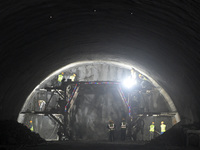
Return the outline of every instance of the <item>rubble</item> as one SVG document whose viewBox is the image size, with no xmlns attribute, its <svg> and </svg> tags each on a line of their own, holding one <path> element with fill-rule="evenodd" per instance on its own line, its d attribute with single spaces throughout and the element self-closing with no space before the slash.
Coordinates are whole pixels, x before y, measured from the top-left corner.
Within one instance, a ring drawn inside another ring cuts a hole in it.
<svg viewBox="0 0 200 150">
<path fill-rule="evenodd" d="M 163 146 L 179 146 L 183 147 L 187 146 L 186 143 L 187 142 L 186 140 L 187 138 L 186 133 L 188 130 L 195 129 L 195 130 L 199 129 L 199 124 L 195 123 L 195 124 L 186 125 L 182 125 L 181 122 L 179 122 L 166 132 L 162 135 L 157 137 L 154 139 L 149 143 L 146 145 L 154 146 L 152 145 Z M 194 134 L 193 137 L 189 139 L 191 144 L 191 146 L 198 146 L 198 137 L 194 137 L 196 136 Z"/>
<path fill-rule="evenodd" d="M 10 120 L 2 120 L 4 121 L 0 121 L 0 145 L 37 145 L 43 143 L 45 143 L 45 140 L 40 137 L 40 135 L 34 132 L 31 132 L 25 125 L 21 124 L 16 121 Z"/>
</svg>

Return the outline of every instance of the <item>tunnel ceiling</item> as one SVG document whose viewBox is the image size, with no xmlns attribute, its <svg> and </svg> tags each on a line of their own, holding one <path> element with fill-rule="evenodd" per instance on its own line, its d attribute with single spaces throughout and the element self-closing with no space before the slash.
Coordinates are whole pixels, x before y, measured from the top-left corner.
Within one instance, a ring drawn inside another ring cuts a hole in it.
<svg viewBox="0 0 200 150">
<path fill-rule="evenodd" d="M 19 2 L 11 1 L 1 2 L 0 45 L 1 63 L 0 68 L 1 88 L 0 105 L 1 119 L 16 119 L 22 105 L 26 98 L 37 85 L 39 83 L 52 72 L 68 64 L 79 61 L 94 60 L 105 60 L 122 62 L 138 66 L 144 73 L 150 75 L 158 84 L 162 86 L 173 100 L 175 105 L 180 113 L 182 119 L 189 123 L 199 120 L 199 93 L 198 88 L 200 84 L 198 77 L 200 76 L 199 65 L 199 39 L 199 2 L 186 0 L 181 2 L 171 0 L 165 1 L 141 1 L 137 0 L 113 1 L 84 1 L 84 3 L 80 1 L 51 1 L 45 0 L 27 1 L 23 0 Z"/>
</svg>

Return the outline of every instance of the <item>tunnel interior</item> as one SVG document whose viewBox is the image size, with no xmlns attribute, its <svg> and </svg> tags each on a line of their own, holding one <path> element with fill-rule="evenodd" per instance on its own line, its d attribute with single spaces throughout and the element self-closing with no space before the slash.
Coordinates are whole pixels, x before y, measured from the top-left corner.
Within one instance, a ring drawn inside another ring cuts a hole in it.
<svg viewBox="0 0 200 150">
<path fill-rule="evenodd" d="M 183 125 L 196 130 L 200 127 L 193 128 L 193 124 L 200 125 L 200 103 L 199 99 L 200 95 L 199 89 L 200 83 L 199 79 L 200 75 L 199 67 L 200 57 L 199 10 L 200 3 L 195 0 L 173 1 L 175 0 L 161 1 L 125 0 L 92 1 L 88 0 L 84 2 L 68 0 L 68 1 L 61 0 L 57 1 L 45 0 L 28 1 L 24 0 L 18 2 L 10 0 L 0 2 L 1 13 L 0 18 L 0 71 L 0 88 L 1 92 L 0 97 L 0 120 L 14 120 L 23 123 L 27 125 L 28 121 L 33 120 L 35 129 L 43 138 L 51 140 L 57 138 L 57 132 L 64 118 L 59 113 L 55 113 L 57 102 L 60 96 L 58 93 L 54 95 L 49 106 L 41 109 L 54 110 L 53 116 L 50 117 L 42 112 L 38 107 L 38 101 L 47 103 L 51 96 L 53 91 L 46 90 L 46 87 L 54 86 L 57 77 L 63 70 L 67 80 L 72 73 L 77 73 L 77 79 L 72 85 L 72 90 L 76 81 L 81 83 L 96 81 L 122 82 L 119 80 L 125 77 L 120 75 L 128 76 L 132 67 L 139 73 L 140 73 L 150 80 L 150 85 L 156 88 L 153 93 L 139 94 L 144 97 L 140 101 L 131 90 L 129 94 L 126 89 L 122 89 L 126 99 L 130 98 L 131 110 L 131 116 L 141 116 L 140 110 L 145 115 L 145 126 L 154 120 L 158 128 L 162 119 L 167 123 L 169 128 L 178 122 Z M 113 119 L 117 123 L 124 116 L 129 121 L 129 108 L 124 104 L 124 100 L 116 90 L 117 86 L 103 85 L 96 87 L 96 85 L 79 86 L 80 89 L 70 114 L 67 118 L 71 122 L 69 130 L 74 139 L 87 139 L 94 138 L 105 139 L 106 125 L 109 119 Z M 147 103 L 137 110 L 135 103 L 144 101 L 152 102 L 146 107 Z M 100 103 L 104 103 L 113 104 L 113 110 L 107 109 L 102 106 L 96 105 Z M 145 112 L 149 112 L 153 111 L 166 112 L 173 116 L 161 118 L 167 113 L 164 113 L 160 116 L 154 112 L 150 114 Z M 97 133 L 93 133 L 95 126 L 101 124 L 101 130 Z M 82 131 L 82 136 L 77 135 L 76 131 L 80 128 L 86 128 Z M 48 125 L 48 130 L 43 129 L 43 124 Z M 119 113 L 119 108 L 125 113 Z M 92 67 L 91 63 L 97 62 Z M 141 138 L 140 133 L 137 138 Z M 87 114 L 91 111 L 91 115 Z M 102 118 L 99 120 L 95 118 Z M 104 111 L 107 115 L 103 114 Z"/>
<path fill-rule="evenodd" d="M 116 139 L 120 140 L 120 123 L 123 117 L 125 118 L 129 125 L 129 130 L 127 130 L 127 136 L 129 136 L 129 140 L 131 140 L 132 128 L 142 118 L 144 125 L 142 129 L 137 131 L 137 140 L 149 141 L 149 126 L 152 122 L 156 122 L 156 126 L 159 126 L 161 121 L 164 121 L 167 125 L 167 129 L 169 129 L 174 125 L 180 121 L 179 115 L 173 105 L 173 101 L 166 96 L 167 92 L 161 92 L 163 88 L 158 85 L 153 79 L 148 79 L 151 77 L 144 76 L 141 72 L 137 71 L 132 67 L 127 65 L 114 62 L 104 61 L 87 61 L 68 65 L 54 72 L 38 85 L 27 98 L 18 117 L 19 122 L 29 126 L 30 119 L 33 123 L 33 127 L 35 132 L 40 134 L 41 137 L 47 140 L 58 140 L 58 132 L 65 127 L 67 131 L 66 139 L 81 140 L 106 140 L 108 136 L 108 130 L 106 126 L 111 119 L 116 123 Z M 63 73 L 63 82 L 69 82 L 69 84 L 64 87 L 66 91 L 60 88 L 58 77 L 61 72 Z M 124 80 L 128 78 L 133 78 L 135 84 L 130 87 L 124 86 Z M 71 84 L 68 80 L 72 74 L 76 74 L 75 81 L 71 81 Z M 65 108 L 67 102 L 71 102 L 69 107 Z M 160 129 L 157 129 L 158 134 L 155 136 L 159 136 Z M 66 92 L 66 96 L 64 96 L 64 92 Z M 63 119 L 67 115 L 67 119 Z M 66 123 L 64 127 L 61 125 Z M 55 119 L 52 115 L 53 115 L 57 118 Z"/>
</svg>

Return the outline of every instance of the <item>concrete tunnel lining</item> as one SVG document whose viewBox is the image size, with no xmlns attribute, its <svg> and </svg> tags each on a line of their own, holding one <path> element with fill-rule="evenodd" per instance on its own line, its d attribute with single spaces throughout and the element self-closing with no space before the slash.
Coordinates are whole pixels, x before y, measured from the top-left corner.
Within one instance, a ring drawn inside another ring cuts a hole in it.
<svg viewBox="0 0 200 150">
<path fill-rule="evenodd" d="M 151 77 L 168 93 L 167 97 L 171 98 L 178 111 L 183 124 L 189 124 L 199 122 L 200 118 L 199 101 L 199 90 L 200 83 L 198 79 L 200 75 L 199 66 L 199 60 L 200 56 L 199 49 L 199 7 L 199 2 L 187 0 L 181 3 L 171 0 L 163 2 L 156 1 L 151 3 L 144 1 L 127 1 L 104 3 L 76 4 L 76 2 L 63 3 L 51 2 L 45 0 L 34 2 L 22 1 L 18 3 L 8 1 L 2 2 L 1 29 L 1 42 L 0 46 L 1 50 L 1 75 L 0 73 L 1 82 L 0 111 L 1 119 L 11 119 L 16 120 L 24 101 L 40 81 L 57 69 L 67 64 L 83 60 L 92 60 L 101 59 L 101 56 L 108 56 L 104 59 L 112 59 L 116 57 L 126 61 L 134 66 L 136 62 L 144 67 L 143 72 Z M 96 57 L 91 56 L 95 53 Z M 172 108 L 175 106 L 170 104 Z M 104 54 L 98 57 L 99 54 Z"/>
<path fill-rule="evenodd" d="M 164 97 L 164 98 L 169 106 L 172 112 L 176 112 L 175 118 L 175 122 L 177 123 L 180 122 L 180 117 L 174 104 L 172 100 L 165 90 L 154 80 L 153 81 L 152 77 L 151 77 L 140 70 L 135 66 L 129 65 L 131 64 L 127 64 L 120 62 L 110 61 L 95 60 L 91 61 L 85 61 L 75 62 L 67 65 L 57 70 L 52 73 L 47 77 L 39 84 L 35 87 L 35 88 L 30 94 L 27 98 L 24 104 L 25 105 L 26 105 L 26 101 L 29 100 L 32 95 L 35 91 L 36 90 L 41 88 L 41 86 L 43 87 L 45 83 L 46 83 L 51 79 L 56 76 L 61 72 L 63 72 L 69 69 L 77 66 L 80 65 L 94 64 L 99 63 L 111 64 L 119 66 L 123 68 L 125 68 L 131 70 L 131 68 L 133 68 L 137 71 L 143 74 L 147 77 L 149 78 L 149 79 L 152 83 L 160 92 Z"/>
</svg>

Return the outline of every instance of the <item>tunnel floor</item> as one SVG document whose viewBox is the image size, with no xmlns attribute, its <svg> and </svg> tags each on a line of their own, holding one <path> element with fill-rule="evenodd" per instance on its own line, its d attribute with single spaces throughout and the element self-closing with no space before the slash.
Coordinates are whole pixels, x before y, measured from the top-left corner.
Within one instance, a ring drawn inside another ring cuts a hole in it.
<svg viewBox="0 0 200 150">
<path fill-rule="evenodd" d="M 52 150 L 56 149 L 63 150 L 61 149 L 74 150 L 91 150 L 122 150 L 120 149 L 127 150 L 133 149 L 136 150 L 150 150 L 148 149 L 157 150 L 197 150 L 200 148 L 196 147 L 185 147 L 175 146 L 165 145 L 161 146 L 155 145 L 148 145 L 148 143 L 142 142 L 128 142 L 130 141 L 124 142 L 114 142 L 98 141 L 100 142 L 94 141 L 67 141 L 63 142 L 47 142 L 47 143 L 35 146 L 30 146 L 22 147 L 19 149 L 34 150 L 41 150 L 45 149 Z"/>
<path fill-rule="evenodd" d="M 138 150 L 175 150 L 199 150 L 198 143 L 198 138 L 193 136 L 189 138 L 190 143 L 188 147 L 186 147 L 186 138 L 180 125 L 180 123 L 177 124 L 165 133 L 162 135 L 150 141 L 145 141 L 147 140 L 141 141 L 142 140 L 133 141 L 128 138 L 124 141 L 117 139 L 113 142 L 109 142 L 108 140 L 93 140 L 95 139 L 87 140 L 81 140 L 59 141 L 45 141 L 40 138 L 39 134 L 32 132 L 25 126 L 21 124 L 12 121 L 8 122 L 8 120 L 6 123 L 10 123 L 5 126 L 5 124 L 1 123 L 0 124 L 3 129 L 1 139 L 0 149 L 8 150 L 6 149 L 29 150 L 41 150 L 45 149 L 52 150 L 56 149 L 63 150 L 61 149 L 74 150 L 86 150 L 84 149 L 91 150 L 105 150 L 109 149 L 122 150 L 120 149 L 127 150 L 131 149 Z M 10 127 L 8 129 L 5 127 Z"/>
</svg>

